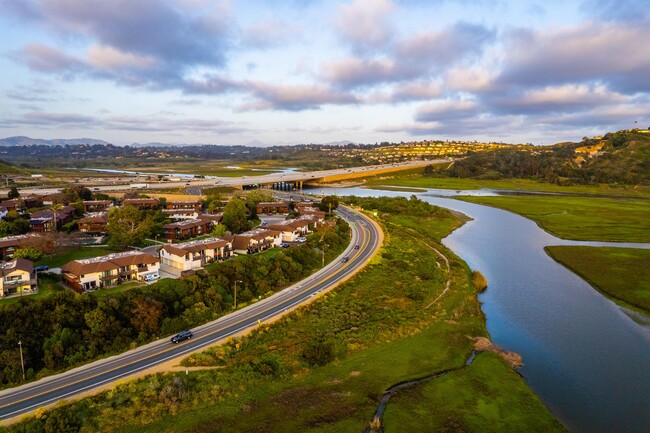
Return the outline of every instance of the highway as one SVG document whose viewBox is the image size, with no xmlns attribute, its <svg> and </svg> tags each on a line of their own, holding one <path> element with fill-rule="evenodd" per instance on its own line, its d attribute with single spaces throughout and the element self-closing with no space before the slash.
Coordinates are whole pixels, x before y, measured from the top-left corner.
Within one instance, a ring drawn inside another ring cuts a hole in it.
<svg viewBox="0 0 650 433">
<path fill-rule="evenodd" d="M 352 232 L 352 241 L 344 253 L 322 269 L 309 277 L 261 301 L 209 323 L 193 329 L 195 337 L 180 344 L 172 344 L 169 338 L 161 339 L 142 347 L 53 376 L 15 388 L 0 391 L 0 420 L 7 420 L 61 400 L 72 398 L 80 394 L 116 381 L 207 347 L 273 318 L 284 314 L 297 305 L 308 302 L 322 292 L 333 288 L 366 264 L 381 244 L 382 236 L 380 229 L 365 216 L 341 205 L 337 213 L 349 222 Z M 344 263 L 343 257 L 349 257 Z"/>
<path fill-rule="evenodd" d="M 283 173 L 270 174 L 257 176 L 225 177 L 213 177 L 201 179 L 195 178 L 190 178 L 180 181 L 168 181 L 162 182 L 146 180 L 133 176 L 132 183 L 121 182 L 117 184 L 99 184 L 95 185 L 87 183 L 83 185 L 96 192 L 102 192 L 132 190 L 136 192 L 143 192 L 149 189 L 171 188 L 180 187 L 203 188 L 216 186 L 223 187 L 238 187 L 255 184 L 265 185 L 282 182 L 302 182 L 316 181 L 323 178 L 337 176 L 357 176 L 361 174 L 370 176 L 376 173 L 381 173 L 387 170 L 404 170 L 447 161 L 448 159 L 407 161 L 391 164 L 378 165 L 305 172 Z M 28 187 L 19 189 L 21 196 L 38 195 L 45 195 L 60 192 L 64 188 L 54 188 L 43 186 L 41 187 Z M 9 189 L 0 189 L 0 195 L 6 195 Z M 93 172 L 93 176 L 100 177 L 102 172 Z M 141 186 L 136 188 L 130 184 Z"/>
</svg>

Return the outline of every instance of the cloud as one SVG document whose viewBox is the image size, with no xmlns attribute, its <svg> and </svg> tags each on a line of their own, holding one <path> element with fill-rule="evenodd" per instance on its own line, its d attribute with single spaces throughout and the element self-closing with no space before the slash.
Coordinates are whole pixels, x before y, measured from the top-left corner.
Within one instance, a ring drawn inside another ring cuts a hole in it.
<svg viewBox="0 0 650 433">
<path fill-rule="evenodd" d="M 335 19 L 335 26 L 343 40 L 350 44 L 356 52 L 363 53 L 383 48 L 391 40 L 394 30 L 389 21 L 389 17 L 394 10 L 394 5 L 388 0 L 353 0 L 352 2 L 339 6 L 338 13 Z"/>
<path fill-rule="evenodd" d="M 476 116 L 479 111 L 479 105 L 474 101 L 466 101 L 462 100 L 458 101 L 454 100 L 446 100 L 444 101 L 438 101 L 423 105 L 418 109 L 415 117 L 417 121 L 422 122 L 444 121 L 461 117 Z"/>
<path fill-rule="evenodd" d="M 41 72 L 93 75 L 129 85 L 147 85 L 160 88 L 176 87 L 185 74 L 199 66 L 224 67 L 226 60 L 226 51 L 231 47 L 231 35 L 228 11 L 223 5 L 188 6 L 168 0 L 115 0 L 111 1 L 91 0 L 80 2 L 69 0 L 5 0 L 2 7 L 8 14 L 27 22 L 34 22 L 64 39 L 89 46 L 84 58 L 68 54 L 58 49 L 39 44 L 28 45 L 21 52 L 21 59 L 28 67 Z"/>
<path fill-rule="evenodd" d="M 490 109 L 503 113 L 521 114 L 526 113 L 550 113 L 574 111 L 587 109 L 594 106 L 604 106 L 614 104 L 622 104 L 631 100 L 630 98 L 615 92 L 611 92 L 601 85 L 595 86 L 571 84 L 557 86 L 550 86 L 540 89 L 526 89 L 521 93 L 513 96 L 501 95 L 495 96 L 490 102 Z"/>
<path fill-rule="evenodd" d="M 615 90 L 628 93 L 645 92 L 650 91 L 650 50 L 640 48 L 643 41 L 650 40 L 650 26 L 631 23 L 603 23 L 590 21 L 579 25 L 544 32 L 520 31 L 510 36 L 503 65 L 503 71 L 496 81 L 501 85 L 537 86 L 560 85 L 570 83 L 597 82 L 606 84 Z"/>
<path fill-rule="evenodd" d="M 335 86 L 348 89 L 366 87 L 384 83 L 397 83 L 415 79 L 424 80 L 441 75 L 449 68 L 458 64 L 463 64 L 479 57 L 487 44 L 495 40 L 495 32 L 482 26 L 460 22 L 444 30 L 421 32 L 396 42 L 383 57 L 348 57 L 340 60 L 324 62 L 321 66 L 321 77 Z"/>
<path fill-rule="evenodd" d="M 240 107 L 240 111 L 261 110 L 267 110 L 271 109 L 287 111 L 299 111 L 313 109 L 319 109 L 322 105 L 329 104 L 354 104 L 359 102 L 357 98 L 351 94 L 339 92 L 328 88 L 315 85 L 274 85 L 266 83 L 254 82 L 248 82 L 243 84 L 258 100 Z"/>
<path fill-rule="evenodd" d="M 271 48 L 288 43 L 292 38 L 296 38 L 298 31 L 292 23 L 283 20 L 272 18 L 268 18 L 242 28 L 242 42 L 245 47 L 249 47 L 263 49 Z"/>
<path fill-rule="evenodd" d="M 74 113 L 34 112 L 28 112 L 20 117 L 0 120 L 0 127 L 5 128 L 28 126 L 34 128 L 46 128 L 64 125 L 68 128 L 79 128 L 99 130 L 159 132 L 171 133 L 178 132 L 202 132 L 218 134 L 236 134 L 255 131 L 244 125 L 218 119 L 183 118 L 170 113 L 160 113 L 151 115 L 129 116 L 117 116 L 97 117 Z"/>
<path fill-rule="evenodd" d="M 83 61 L 73 56 L 68 55 L 57 49 L 49 46 L 38 44 L 31 44 L 26 46 L 21 50 L 15 51 L 9 55 L 11 58 L 25 64 L 30 68 L 39 72 L 56 73 L 66 73 L 66 74 L 83 71 L 87 68 Z"/>
<path fill-rule="evenodd" d="M 646 0 L 584 0 L 581 5 L 581 10 L 589 16 L 595 16 L 604 20 L 639 21 L 648 20 L 650 17 L 650 11 Z"/>
<path fill-rule="evenodd" d="M 418 33 L 401 42 L 397 50 L 396 56 L 400 61 L 419 62 L 425 61 L 432 65 L 447 67 L 470 58 L 480 55 L 485 44 L 494 41 L 496 32 L 481 25 L 477 25 L 464 22 L 460 22 L 442 31 L 428 31 Z"/>
</svg>

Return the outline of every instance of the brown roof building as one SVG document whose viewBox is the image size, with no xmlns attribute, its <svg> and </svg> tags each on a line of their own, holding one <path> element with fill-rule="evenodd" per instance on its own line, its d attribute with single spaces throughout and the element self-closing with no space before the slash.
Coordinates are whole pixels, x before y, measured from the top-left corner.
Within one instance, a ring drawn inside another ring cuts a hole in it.
<svg viewBox="0 0 650 433">
<path fill-rule="evenodd" d="M 289 212 L 289 205 L 284 202 L 280 201 L 278 202 L 261 202 L 256 205 L 256 210 L 257 214 L 285 214 Z"/>
<path fill-rule="evenodd" d="M 122 201 L 122 206 L 127 206 L 129 205 L 134 206 L 141 210 L 152 209 L 157 209 L 160 204 L 158 200 L 154 198 L 139 198 L 137 199 L 126 199 Z"/>
<path fill-rule="evenodd" d="M 70 287 L 79 292 L 117 285 L 123 282 L 135 280 L 142 281 L 148 281 L 159 278 L 159 269 L 160 259 L 150 254 L 137 251 L 122 252 L 94 258 L 70 261 L 61 267 L 64 280 Z"/>
<path fill-rule="evenodd" d="M 93 233 L 103 234 L 107 233 L 106 227 L 107 225 L 107 212 L 100 212 L 96 213 L 93 213 L 85 216 L 78 221 L 78 227 L 80 232 Z"/>
</svg>

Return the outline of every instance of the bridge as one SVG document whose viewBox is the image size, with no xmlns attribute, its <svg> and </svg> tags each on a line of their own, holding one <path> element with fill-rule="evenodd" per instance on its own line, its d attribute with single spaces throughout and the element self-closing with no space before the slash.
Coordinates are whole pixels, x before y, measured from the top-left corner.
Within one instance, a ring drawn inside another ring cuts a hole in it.
<svg viewBox="0 0 650 433">
<path fill-rule="evenodd" d="M 448 159 L 439 159 L 435 160 L 424 160 L 408 161 L 397 163 L 327 170 L 271 174 L 256 176 L 191 178 L 181 181 L 168 182 L 146 181 L 150 183 L 135 184 L 125 183 L 106 185 L 97 185 L 87 184 L 86 186 L 97 192 L 122 191 L 134 188 L 139 190 L 181 187 L 198 191 L 204 188 L 213 187 L 230 187 L 240 189 L 265 188 L 286 191 L 302 191 L 303 186 L 328 183 L 406 170 L 449 161 Z M 44 195 L 61 192 L 62 188 L 35 187 L 20 188 L 21 196 L 26 197 L 30 195 Z M 8 190 L 0 190 L 0 195 L 9 193 Z"/>
</svg>

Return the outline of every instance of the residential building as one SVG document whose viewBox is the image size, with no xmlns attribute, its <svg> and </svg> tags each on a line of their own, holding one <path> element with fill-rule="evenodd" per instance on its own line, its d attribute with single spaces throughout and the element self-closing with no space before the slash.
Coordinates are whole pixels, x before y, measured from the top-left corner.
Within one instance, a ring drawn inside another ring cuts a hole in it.
<svg viewBox="0 0 650 433">
<path fill-rule="evenodd" d="M 114 286 L 127 281 L 150 281 L 159 278 L 160 259 L 150 254 L 137 251 L 122 252 L 94 258 L 70 261 L 61 267 L 64 282 L 74 290 L 80 292 Z"/>
<path fill-rule="evenodd" d="M 280 246 L 282 242 L 282 232 L 274 230 L 264 229 L 256 229 L 236 235 L 228 235 L 223 238 L 232 242 L 234 252 L 240 254 L 253 254 L 265 251 L 271 248 Z"/>
<path fill-rule="evenodd" d="M 171 244 L 163 246 L 159 253 L 162 266 L 168 266 L 183 271 L 199 269 L 207 264 L 227 259 L 231 257 L 232 253 L 232 242 L 221 238 L 210 238 L 206 239 L 176 244 Z"/>
<path fill-rule="evenodd" d="M 158 200 L 154 198 L 139 198 L 137 199 L 126 199 L 122 201 L 122 206 L 130 206 L 128 205 L 134 206 L 141 210 L 145 210 L 156 209 L 161 205 Z"/>
<path fill-rule="evenodd" d="M 282 242 L 294 242 L 300 237 L 305 235 L 309 233 L 309 222 L 305 220 L 292 219 L 294 220 L 289 220 L 276 224 L 269 225 L 267 228 L 271 230 L 280 231 L 282 235 Z"/>
<path fill-rule="evenodd" d="M 11 236 L 0 238 L 0 260 L 9 260 L 13 259 L 13 255 L 16 249 L 24 248 L 28 242 L 28 239 L 32 237 L 32 235 L 17 235 L 15 236 Z"/>
<path fill-rule="evenodd" d="M 256 205 L 256 210 L 257 214 L 285 214 L 289 213 L 289 205 L 284 202 L 280 201 L 278 202 L 261 202 Z"/>
<path fill-rule="evenodd" d="M 83 201 L 84 213 L 99 212 L 106 211 L 109 207 L 113 206 L 113 202 L 110 200 L 92 200 L 90 201 Z"/>
<path fill-rule="evenodd" d="M 4 220 L 4 219 L 8 213 L 9 212 L 7 208 L 2 206 L 0 206 L 0 220 Z"/>
<path fill-rule="evenodd" d="M 213 220 L 208 218 L 198 218 L 189 220 L 180 221 L 164 225 L 163 228 L 165 232 L 165 238 L 170 242 L 176 240 L 180 240 L 198 236 L 210 233 L 215 224 Z"/>
<path fill-rule="evenodd" d="M 8 262 L 0 262 L 0 271 L 1 275 L 0 286 L 0 298 L 18 294 L 33 293 L 37 291 L 37 275 L 33 268 L 33 263 L 25 259 L 19 258 Z"/>
<path fill-rule="evenodd" d="M 42 205 L 41 197 L 31 196 L 29 197 L 19 198 L 0 201 L 0 205 L 9 211 L 14 210 L 22 211 L 21 210 L 37 207 Z"/>
<path fill-rule="evenodd" d="M 31 227 L 30 231 L 40 233 L 60 230 L 62 226 L 72 221 L 75 209 L 70 206 L 63 206 L 62 209 L 55 211 L 51 209 L 31 213 L 29 222 Z"/>
<path fill-rule="evenodd" d="M 85 216 L 78 221 L 78 228 L 80 232 L 103 234 L 107 233 L 107 212 L 97 212 L 95 213 L 91 213 Z"/>
</svg>

